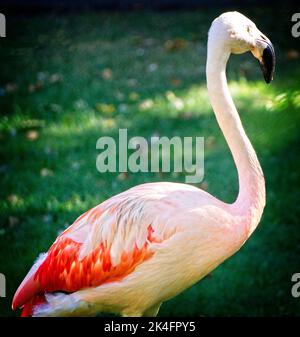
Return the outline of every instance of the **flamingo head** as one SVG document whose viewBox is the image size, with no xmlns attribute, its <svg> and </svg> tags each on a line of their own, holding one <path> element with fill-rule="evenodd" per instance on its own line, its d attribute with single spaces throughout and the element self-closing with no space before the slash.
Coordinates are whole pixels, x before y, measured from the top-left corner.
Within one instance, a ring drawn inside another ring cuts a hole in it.
<svg viewBox="0 0 300 337">
<path fill-rule="evenodd" d="M 239 54 L 251 51 L 260 64 L 266 84 L 272 81 L 275 68 L 275 54 L 273 46 L 269 39 L 262 33 L 250 19 L 238 12 L 227 12 L 216 18 L 212 24 L 210 32 L 215 32 L 214 36 L 217 36 L 219 41 L 223 41 L 223 47 L 228 48 L 231 53 L 235 54 Z"/>
</svg>

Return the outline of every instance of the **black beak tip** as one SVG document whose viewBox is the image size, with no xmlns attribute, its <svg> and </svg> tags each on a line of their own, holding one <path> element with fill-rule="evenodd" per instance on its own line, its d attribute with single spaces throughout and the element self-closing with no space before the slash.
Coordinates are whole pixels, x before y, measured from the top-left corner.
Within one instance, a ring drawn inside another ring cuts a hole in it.
<svg viewBox="0 0 300 337">
<path fill-rule="evenodd" d="M 275 52 L 272 44 L 270 43 L 269 42 L 266 48 L 265 48 L 263 52 L 262 59 L 260 62 L 260 64 L 263 74 L 265 81 L 268 85 L 273 79 L 273 77 L 275 69 L 275 63 L 276 61 L 275 56 Z"/>
<path fill-rule="evenodd" d="M 265 82 L 268 84 L 270 84 L 273 79 L 273 77 L 271 78 L 265 77 Z"/>
</svg>

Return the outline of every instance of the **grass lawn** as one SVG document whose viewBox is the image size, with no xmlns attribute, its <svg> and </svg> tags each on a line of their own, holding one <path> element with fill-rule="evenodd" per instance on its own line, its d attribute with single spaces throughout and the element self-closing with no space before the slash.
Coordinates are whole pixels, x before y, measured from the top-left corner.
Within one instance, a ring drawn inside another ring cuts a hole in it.
<svg viewBox="0 0 300 337">
<path fill-rule="evenodd" d="M 117 137 L 119 128 L 128 128 L 128 136 L 205 136 L 205 180 L 198 185 L 224 201 L 233 202 L 237 194 L 237 174 L 229 150 L 219 129 L 208 101 L 205 78 L 206 38 L 211 20 L 221 13 L 223 9 L 211 9 L 203 11 L 155 13 L 151 12 L 48 14 L 32 17 L 16 16 L 6 17 L 10 24 L 7 38 L 0 40 L 1 73 L 0 78 L 0 272 L 6 275 L 7 297 L 0 299 L 0 316 L 19 315 L 10 310 L 12 296 L 38 254 L 48 249 L 60 231 L 72 223 L 80 214 L 111 196 L 143 182 L 164 181 L 184 182 L 184 175 L 171 173 L 100 174 L 96 169 L 96 141 L 101 135 Z M 261 223 L 251 238 L 238 253 L 220 266 L 202 281 L 162 306 L 159 316 L 223 316 L 300 315 L 300 300 L 291 296 L 292 274 L 300 271 L 300 194 L 299 190 L 300 64 L 299 50 L 295 50 L 297 41 L 290 38 L 289 31 L 290 17 L 285 17 L 283 8 L 273 16 L 259 9 L 243 10 L 274 43 L 278 59 L 274 83 L 268 85 L 264 84 L 258 63 L 250 54 L 232 57 L 229 63 L 228 76 L 230 87 L 246 130 L 258 154 L 265 175 L 267 188 L 267 204 Z M 279 24 L 275 18 L 279 12 L 282 18 Z"/>
</svg>

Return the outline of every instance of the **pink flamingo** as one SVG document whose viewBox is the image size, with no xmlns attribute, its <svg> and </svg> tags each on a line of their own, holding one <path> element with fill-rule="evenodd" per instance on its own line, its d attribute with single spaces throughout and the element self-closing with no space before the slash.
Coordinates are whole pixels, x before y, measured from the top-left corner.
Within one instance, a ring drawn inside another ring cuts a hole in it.
<svg viewBox="0 0 300 337">
<path fill-rule="evenodd" d="M 237 111 L 230 95 L 225 74 L 227 61 L 231 53 L 237 54 L 251 51 L 260 62 L 267 84 L 272 80 L 275 63 L 274 50 L 270 41 L 256 27 L 254 23 L 238 12 L 229 12 L 223 14 L 214 20 L 209 32 L 207 62 L 206 72 L 209 97 L 219 125 L 231 151 L 238 171 L 239 191 L 236 201 L 230 204 L 221 201 L 204 191 L 190 185 L 164 182 L 139 185 L 109 199 L 83 214 L 57 238 L 47 253 L 41 255 L 17 290 L 13 300 L 12 309 L 23 308 L 22 316 L 78 316 L 95 315 L 101 312 L 117 313 L 123 316 L 153 316 L 157 314 L 161 304 L 197 282 L 240 248 L 258 225 L 265 205 L 265 186 L 263 174 L 255 152 L 243 128 Z"/>
</svg>

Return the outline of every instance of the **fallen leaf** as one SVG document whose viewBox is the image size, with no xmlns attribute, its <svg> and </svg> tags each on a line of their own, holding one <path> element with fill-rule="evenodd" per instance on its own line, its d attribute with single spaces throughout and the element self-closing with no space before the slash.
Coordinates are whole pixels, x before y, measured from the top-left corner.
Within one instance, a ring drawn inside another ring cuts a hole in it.
<svg viewBox="0 0 300 337">
<path fill-rule="evenodd" d="M 189 120 L 193 118 L 193 112 L 189 111 L 186 111 L 182 113 L 182 118 L 185 120 Z"/>
<path fill-rule="evenodd" d="M 149 47 L 154 45 L 155 43 L 155 39 L 151 38 L 147 38 L 144 40 L 144 44 Z"/>
<path fill-rule="evenodd" d="M 186 48 L 187 44 L 187 41 L 181 38 L 176 38 L 172 40 L 167 40 L 164 45 L 165 50 L 169 52 L 171 52 L 182 49 Z"/>
<path fill-rule="evenodd" d="M 61 75 L 56 73 L 57 74 L 52 74 L 49 79 L 49 83 L 54 84 L 58 82 L 61 82 L 62 81 L 62 77 Z"/>
<path fill-rule="evenodd" d="M 44 87 L 44 83 L 41 81 L 37 81 L 35 85 L 36 90 L 40 90 Z"/>
<path fill-rule="evenodd" d="M 19 197 L 17 195 L 13 194 L 12 194 L 8 196 L 7 199 L 11 204 L 15 204 L 19 201 Z"/>
<path fill-rule="evenodd" d="M 174 100 L 176 97 L 177 96 L 173 93 L 175 92 L 169 91 L 167 91 L 166 94 L 166 98 L 170 101 Z"/>
<path fill-rule="evenodd" d="M 102 122 L 103 127 L 106 128 L 111 128 L 115 126 L 115 124 L 116 124 L 114 119 L 112 118 L 107 118 L 108 119 L 104 119 Z"/>
<path fill-rule="evenodd" d="M 172 85 L 175 86 L 179 86 L 181 84 L 181 80 L 176 78 L 172 78 L 171 81 Z"/>
<path fill-rule="evenodd" d="M 101 103 L 97 103 L 96 105 L 96 109 L 100 112 L 106 115 L 112 115 L 115 111 L 116 110 L 113 104 L 107 104 Z"/>
<path fill-rule="evenodd" d="M 147 99 L 143 101 L 139 104 L 139 108 L 142 110 L 146 110 L 152 108 L 154 104 L 153 100 L 149 99 Z"/>
<path fill-rule="evenodd" d="M 53 171 L 47 168 L 42 168 L 40 172 L 40 174 L 42 177 L 53 176 L 54 172 L 53 174 Z"/>
<path fill-rule="evenodd" d="M 14 216 L 9 216 L 8 220 L 9 224 L 9 228 L 10 226 L 11 228 L 18 224 L 19 222 L 19 218 L 18 218 Z"/>
<path fill-rule="evenodd" d="M 27 130 L 26 137 L 27 139 L 31 141 L 34 141 L 38 139 L 39 135 L 38 131 L 34 130 L 29 130 L 28 132 Z"/>
<path fill-rule="evenodd" d="M 129 176 L 127 172 L 124 172 L 120 173 L 117 177 L 118 180 L 122 181 L 127 180 Z"/>
<path fill-rule="evenodd" d="M 205 143 L 206 147 L 209 149 L 213 148 L 215 146 L 216 142 L 215 138 L 214 136 L 210 136 L 206 138 Z"/>
<path fill-rule="evenodd" d="M 172 104 L 177 110 L 180 110 L 184 108 L 184 103 L 182 99 L 177 97 L 172 91 L 169 91 L 166 93 L 166 97 Z"/>
<path fill-rule="evenodd" d="M 173 106 L 178 110 L 180 110 L 184 108 L 184 103 L 182 99 L 178 98 L 177 98 L 173 101 L 172 102 Z"/>
<path fill-rule="evenodd" d="M 137 85 L 137 80 L 133 78 L 127 80 L 127 84 L 129 87 L 133 87 Z"/>
<path fill-rule="evenodd" d="M 102 77 L 104 80 L 108 80 L 112 78 L 113 77 L 113 73 L 111 69 L 107 68 L 103 70 L 102 73 Z"/>
<path fill-rule="evenodd" d="M 15 83 L 7 83 L 5 87 L 6 92 L 8 93 L 12 93 L 17 91 L 18 89 L 18 85 Z"/>
<path fill-rule="evenodd" d="M 37 81 L 36 83 L 32 84 L 31 83 L 28 87 L 28 91 L 31 93 L 35 92 L 36 91 L 40 90 L 44 87 L 44 83 L 41 81 Z"/>
<path fill-rule="evenodd" d="M 28 87 L 28 91 L 31 93 L 35 92 L 36 90 L 35 85 L 34 84 L 30 84 Z"/>
<path fill-rule="evenodd" d="M 150 64 L 149 64 L 147 68 L 148 72 L 153 72 L 157 70 L 158 69 L 158 65 L 156 63 L 152 63 Z"/>
<path fill-rule="evenodd" d="M 299 51 L 298 51 L 294 49 L 289 49 L 291 50 L 287 50 L 285 54 L 286 58 L 289 60 L 293 60 L 298 59 L 300 55 Z"/>
</svg>

